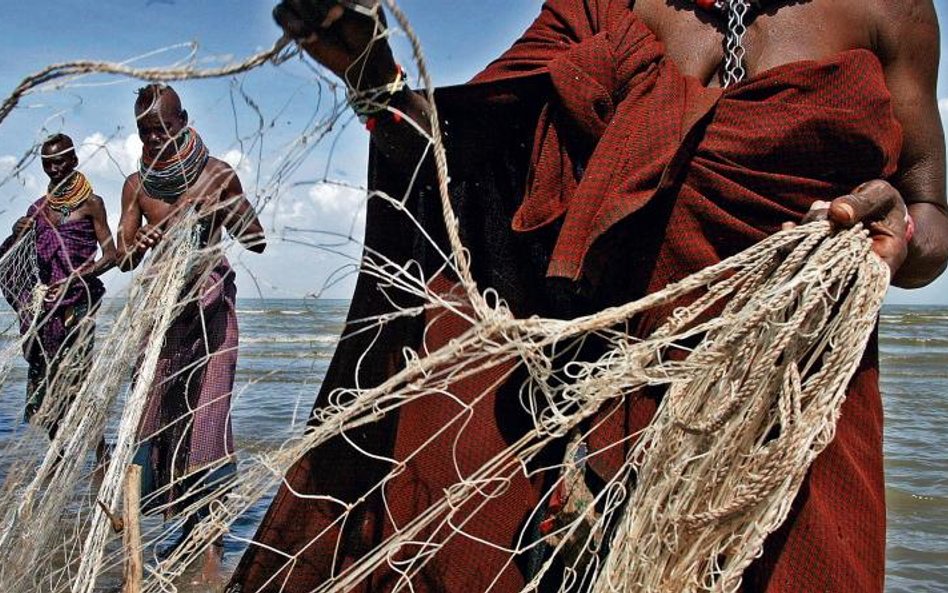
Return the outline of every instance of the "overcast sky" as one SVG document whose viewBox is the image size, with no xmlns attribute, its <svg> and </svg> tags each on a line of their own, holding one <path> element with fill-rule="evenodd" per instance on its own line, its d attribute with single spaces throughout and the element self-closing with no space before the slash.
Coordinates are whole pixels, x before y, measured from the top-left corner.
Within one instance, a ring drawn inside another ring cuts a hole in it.
<svg viewBox="0 0 948 593">
<path fill-rule="evenodd" d="M 319 81 L 309 66 L 296 59 L 279 67 L 266 66 L 238 78 L 176 83 L 190 116 L 211 151 L 237 168 L 248 194 L 259 201 L 271 244 L 264 256 L 234 250 L 230 255 L 239 272 L 240 296 L 297 297 L 318 292 L 326 297 L 347 297 L 352 285 L 351 268 L 360 249 L 345 237 L 360 234 L 363 193 L 351 187 L 364 185 L 367 139 L 365 131 L 345 111 L 339 119 L 329 118 L 341 97 Z M 190 49 L 180 44 L 197 41 L 201 66 L 215 67 L 271 46 L 280 33 L 270 18 L 271 2 L 260 0 L 45 0 L 6 2 L 0 25 L 0 95 L 5 96 L 26 76 L 52 63 L 80 59 L 127 61 L 140 66 L 166 65 L 188 58 Z M 30 96 L 0 126 L 0 182 L 24 154 L 51 132 L 64 131 L 80 144 L 81 167 L 106 201 L 113 227 L 117 219 L 122 179 L 136 168 L 140 145 L 135 134 L 132 108 L 139 82 L 115 77 L 72 79 L 65 87 Z M 539 11 L 541 0 L 439 0 L 404 0 L 401 4 L 421 38 L 437 84 L 456 84 L 468 79 L 517 37 Z M 0 235 L 44 191 L 46 180 L 37 160 L 0 187 Z M 948 277 L 918 291 L 892 291 L 890 302 L 948 303 Z M 948 79 L 943 62 L 938 90 L 943 114 L 948 114 Z M 115 296 L 127 282 L 127 276 L 112 270 L 105 280 Z M 406 66 L 411 61 L 401 42 L 399 53 Z M 299 138 L 307 130 L 316 133 L 302 146 Z M 938 13 L 948 15 L 944 0 L 937 0 Z"/>
</svg>

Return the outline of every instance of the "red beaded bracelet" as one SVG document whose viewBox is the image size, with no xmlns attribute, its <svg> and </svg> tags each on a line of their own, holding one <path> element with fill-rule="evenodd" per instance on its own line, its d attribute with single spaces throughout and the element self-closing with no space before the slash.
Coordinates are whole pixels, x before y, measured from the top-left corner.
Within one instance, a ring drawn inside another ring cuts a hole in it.
<svg viewBox="0 0 948 593">
<path fill-rule="evenodd" d="M 382 86 L 361 91 L 349 90 L 347 97 L 347 101 L 362 123 L 371 131 L 378 124 L 378 119 L 390 111 L 390 103 L 395 96 L 407 87 L 406 73 L 400 65 L 396 64 L 396 78 L 391 82 Z M 401 116 L 395 117 L 393 112 L 393 118 L 396 123 L 401 120 Z"/>
<path fill-rule="evenodd" d="M 403 119 L 402 114 L 397 111 L 386 111 L 379 114 L 367 117 L 364 123 L 365 129 L 371 133 L 375 130 L 379 122 L 385 117 L 386 117 L 396 124 L 400 123 Z"/>
<path fill-rule="evenodd" d="M 707 11 L 719 10 L 723 7 L 718 3 L 718 0 L 695 0 L 695 4 L 701 9 Z"/>
</svg>

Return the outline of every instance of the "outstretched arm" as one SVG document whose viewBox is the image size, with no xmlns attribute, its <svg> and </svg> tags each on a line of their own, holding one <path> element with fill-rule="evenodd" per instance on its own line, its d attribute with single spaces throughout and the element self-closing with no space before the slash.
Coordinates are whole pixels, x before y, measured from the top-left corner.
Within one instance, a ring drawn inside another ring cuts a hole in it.
<svg viewBox="0 0 948 593">
<path fill-rule="evenodd" d="M 866 223 L 872 233 L 874 249 L 893 270 L 892 284 L 905 288 L 921 287 L 931 282 L 945 270 L 948 259 L 948 211 L 945 192 L 945 142 L 937 102 L 936 88 L 939 54 L 939 30 L 932 0 L 907 0 L 898 2 L 880 2 L 881 10 L 876 50 L 884 65 L 887 84 L 891 94 L 894 113 L 903 128 L 903 145 L 898 172 L 891 182 L 877 180 L 864 184 L 847 196 L 840 197 L 830 205 L 829 216 L 836 223 L 848 226 L 860 221 Z M 906 214 L 910 215 L 915 233 L 909 231 L 909 219 Z"/>
<path fill-rule="evenodd" d="M 222 200 L 225 210 L 223 223 L 231 236 L 235 238 L 247 249 L 256 253 L 263 253 L 266 247 L 266 240 L 264 230 L 258 219 L 255 210 L 245 196 L 239 178 L 232 170 L 222 196 Z"/>
<path fill-rule="evenodd" d="M 385 19 L 379 0 L 283 0 L 273 11 L 274 18 L 288 36 L 296 40 L 311 57 L 338 76 L 354 96 L 384 87 L 399 78 L 399 72 L 385 35 Z M 428 146 L 424 135 L 430 134 L 428 101 L 421 95 L 407 89 L 392 96 L 388 106 L 404 115 L 400 122 L 388 116 L 378 118 L 371 130 L 373 141 L 384 154 L 398 163 L 414 164 Z"/>
</svg>

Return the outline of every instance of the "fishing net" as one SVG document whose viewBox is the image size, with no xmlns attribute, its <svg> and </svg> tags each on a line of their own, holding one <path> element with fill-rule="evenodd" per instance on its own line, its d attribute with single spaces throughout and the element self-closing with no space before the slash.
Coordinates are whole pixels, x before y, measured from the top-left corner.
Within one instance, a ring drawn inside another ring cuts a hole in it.
<svg viewBox="0 0 948 593">
<path fill-rule="evenodd" d="M 20 326 L 35 323 L 39 303 L 43 297 L 43 287 L 39 281 L 34 243 L 35 233 L 31 227 L 18 237 L 11 236 L 2 246 L 0 260 L 0 288 L 6 301 L 17 309 L 17 315 L 4 330 L 15 332 Z M 8 366 L 23 347 L 24 339 L 13 339 L 0 356 L 0 377 L 5 378 L 9 370 Z"/>
<path fill-rule="evenodd" d="M 34 244 L 35 238 L 35 233 L 31 227 L 19 237 L 12 240 L 0 258 L 0 276 L 3 280 L 2 290 L 5 298 L 11 303 L 16 303 L 18 308 L 22 309 L 28 317 L 32 317 L 35 311 L 35 298 L 33 293 L 39 283 L 38 269 Z"/>
<path fill-rule="evenodd" d="M 143 591 L 208 590 L 209 584 L 191 586 L 197 564 L 224 536 L 241 550 L 267 546 L 240 522 L 282 485 L 292 495 L 335 507 L 334 516 L 311 543 L 332 551 L 332 570 L 304 590 L 351 591 L 385 570 L 391 590 L 411 590 L 429 566 L 461 540 L 476 553 L 504 555 L 508 566 L 529 559 L 525 592 L 550 586 L 563 591 L 734 591 L 767 536 L 783 522 L 810 464 L 832 439 L 847 385 L 859 363 L 888 283 L 888 269 L 872 255 L 866 230 L 832 231 L 825 222 L 794 228 L 641 299 L 572 319 L 514 316 L 502 293 L 476 282 L 452 204 L 449 172 L 437 114 L 432 111 L 425 158 L 434 158 L 441 221 L 424 220 L 408 204 L 408 197 L 307 178 L 305 171 L 329 167 L 313 157 L 314 147 L 334 142 L 334 129 L 352 122 L 343 90 L 313 69 L 306 83 L 321 99 L 292 142 L 273 148 L 263 142 L 279 113 L 265 113 L 245 91 L 250 77 L 306 67 L 284 39 L 273 47 L 236 65 L 202 70 L 194 54 L 166 68 L 82 61 L 56 65 L 26 79 L 0 108 L 0 122 L 37 91 L 63 90 L 102 73 L 157 82 L 234 76 L 229 98 L 257 117 L 256 129 L 236 140 L 242 154 L 257 155 L 251 170 L 237 169 L 257 210 L 272 215 L 270 240 L 339 257 L 337 270 L 312 288 L 317 294 L 357 271 L 376 285 L 386 313 L 351 319 L 344 339 L 362 339 L 366 348 L 345 386 L 325 393 L 306 426 L 288 423 L 284 442 L 242 453 L 238 472 L 219 472 L 233 457 L 179 472 L 141 502 L 153 515 L 137 527 L 138 508 L 123 508 L 123 498 L 137 504 L 136 452 L 146 439 L 184 425 L 183 435 L 201 430 L 199 409 L 186 407 L 151 434 L 140 434 L 156 384 L 174 380 L 163 366 L 170 338 L 182 315 L 210 315 L 201 305 L 224 281 L 213 274 L 232 240 L 204 246 L 201 223 L 214 213 L 192 210 L 182 214 L 134 275 L 123 299 L 100 310 L 94 358 L 82 346 L 64 350 L 48 385 L 41 424 L 57 423 L 53 436 L 25 425 L 3 449 L 4 486 L 0 498 L 0 583 L 4 591 L 90 592 L 134 581 L 135 566 L 143 562 Z M 377 468 L 353 499 L 293 491 L 286 473 L 307 456 L 340 439 Z M 585 469 L 600 453 L 589 448 L 589 437 L 622 400 L 648 389 L 663 391 L 654 418 L 643 430 L 617 438 L 609 447 L 624 450 L 621 467 L 606 483 L 589 487 Z M 368 245 L 358 254 L 364 203 L 383 205 L 419 238 L 438 265 L 395 258 Z M 433 421 L 405 455 L 381 454 L 348 435 L 392 421 L 400 412 L 438 400 L 454 411 Z M 405 320 L 421 323 L 431 336 L 443 322 L 462 328 L 450 340 L 405 347 L 382 382 L 362 382 L 383 333 Z M 535 510 L 502 545 L 484 536 L 483 511 L 522 479 L 541 482 Z M 449 483 L 405 514 L 388 495 L 420 459 L 448 443 Z M 465 427 L 497 413 L 495 391 L 499 385 L 527 425 L 500 448 L 472 458 Z M 332 227 L 285 224 L 300 217 L 281 197 L 302 185 L 319 197 L 341 188 L 355 197 Z M 4 294 L 22 299 L 37 282 L 32 236 L 27 233 L 0 260 Z M 363 520 L 361 501 L 379 500 L 388 525 L 357 556 L 346 555 L 345 525 Z M 396 4 L 385 2 L 398 24 L 378 34 L 405 36 L 415 53 L 414 76 L 434 100 L 419 43 Z M 174 371 L 191 381 L 212 363 L 210 322 L 202 322 L 205 334 L 191 339 L 204 349 Z M 263 591 L 286 591 L 286 571 L 304 562 L 307 546 L 282 555 Z M 627 329 L 636 318 L 671 305 L 673 312 L 651 335 L 635 337 Z M 18 336 L 3 352 L 2 381 L 12 375 L 22 342 Z M 233 406 L 263 378 L 239 377 Z M 477 590 L 502 588 L 503 572 L 483 575 Z M 187 524 L 186 537 L 159 559 L 159 549 Z M 103 436 L 112 444 L 101 463 L 90 461 Z M 37 332 L 37 315 L 28 311 L 22 341 Z M 79 346 L 94 338 L 88 323 L 75 330 Z M 181 439 L 172 448 L 175 456 L 193 454 Z M 23 392 L 8 386 L 5 399 Z M 26 169 L 26 157 L 9 178 Z"/>
</svg>

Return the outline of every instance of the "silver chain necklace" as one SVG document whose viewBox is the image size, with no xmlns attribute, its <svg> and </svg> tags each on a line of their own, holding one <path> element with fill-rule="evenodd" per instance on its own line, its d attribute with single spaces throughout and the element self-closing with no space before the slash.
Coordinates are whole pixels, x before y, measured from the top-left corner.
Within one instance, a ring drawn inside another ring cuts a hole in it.
<svg viewBox="0 0 948 593">
<path fill-rule="evenodd" d="M 724 15 L 727 19 L 727 28 L 725 40 L 724 88 L 745 79 L 746 74 L 744 63 L 746 51 L 742 42 L 747 31 L 746 21 L 752 7 L 759 9 L 762 5 L 762 0 L 691 0 L 697 7 L 705 11 L 714 12 Z"/>
<path fill-rule="evenodd" d="M 745 21 L 750 9 L 750 0 L 727 0 L 726 10 L 727 14 L 727 32 L 725 40 L 725 57 L 724 80 L 723 84 L 725 88 L 744 79 L 746 75 L 746 70 L 744 64 L 746 53 L 743 43 L 744 37 L 747 31 Z"/>
</svg>

